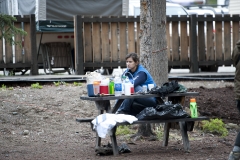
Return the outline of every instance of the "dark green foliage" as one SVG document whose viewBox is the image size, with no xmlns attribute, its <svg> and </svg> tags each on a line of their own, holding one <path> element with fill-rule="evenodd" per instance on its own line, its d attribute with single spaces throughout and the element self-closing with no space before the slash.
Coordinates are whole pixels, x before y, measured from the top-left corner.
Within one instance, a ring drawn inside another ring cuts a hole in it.
<svg viewBox="0 0 240 160">
<path fill-rule="evenodd" d="M 27 32 L 26 32 L 20 28 L 16 28 L 14 25 L 14 23 L 16 20 L 16 18 L 10 15 L 8 15 L 0 14 L 0 40 L 4 38 L 6 43 L 9 43 L 11 45 L 17 45 L 22 46 L 21 41 L 15 41 L 13 37 L 17 35 L 19 35 L 23 36 L 27 34 Z"/>
<path fill-rule="evenodd" d="M 209 132 L 215 134 L 222 135 L 220 136 L 224 137 L 228 135 L 228 131 L 225 126 L 225 125 L 222 121 L 222 120 L 217 118 L 215 119 L 210 119 L 210 121 L 203 121 L 203 131 L 205 132 Z"/>
</svg>

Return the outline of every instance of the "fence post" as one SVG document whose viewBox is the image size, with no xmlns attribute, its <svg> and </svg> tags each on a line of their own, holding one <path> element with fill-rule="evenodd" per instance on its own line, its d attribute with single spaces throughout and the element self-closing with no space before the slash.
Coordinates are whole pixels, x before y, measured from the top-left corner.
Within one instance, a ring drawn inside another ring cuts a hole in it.
<svg viewBox="0 0 240 160">
<path fill-rule="evenodd" d="M 30 16 L 30 26 L 31 34 L 30 32 L 31 40 L 31 74 L 34 75 L 38 75 L 38 65 L 37 56 L 36 41 L 36 31 L 35 16 L 36 15 L 32 14 Z"/>
<path fill-rule="evenodd" d="M 75 40 L 74 44 L 75 48 L 75 74 L 78 75 L 83 75 L 84 73 L 84 58 L 83 53 L 84 55 L 83 48 L 83 21 L 81 15 L 78 15 L 74 16 L 74 34 Z"/>
<path fill-rule="evenodd" d="M 197 19 L 196 15 L 190 15 L 190 72 L 193 73 L 197 73 L 199 72 L 199 68 L 197 52 L 197 32 L 196 34 Z"/>
</svg>

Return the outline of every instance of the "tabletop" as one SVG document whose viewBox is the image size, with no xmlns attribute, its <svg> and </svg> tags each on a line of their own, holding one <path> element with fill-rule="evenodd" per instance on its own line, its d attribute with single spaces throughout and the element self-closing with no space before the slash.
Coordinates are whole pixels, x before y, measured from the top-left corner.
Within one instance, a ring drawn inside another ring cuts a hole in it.
<svg viewBox="0 0 240 160">
<path fill-rule="evenodd" d="M 158 94 L 141 94 L 137 93 L 139 94 L 128 95 L 130 96 L 123 95 L 119 96 L 109 95 L 104 95 L 95 97 L 81 96 L 80 98 L 81 100 L 98 101 L 110 100 L 123 99 L 140 98 L 156 97 L 160 97 L 160 95 Z M 167 93 L 166 97 L 175 97 L 192 96 L 198 96 L 199 94 L 199 92 L 176 92 L 168 94 Z"/>
</svg>

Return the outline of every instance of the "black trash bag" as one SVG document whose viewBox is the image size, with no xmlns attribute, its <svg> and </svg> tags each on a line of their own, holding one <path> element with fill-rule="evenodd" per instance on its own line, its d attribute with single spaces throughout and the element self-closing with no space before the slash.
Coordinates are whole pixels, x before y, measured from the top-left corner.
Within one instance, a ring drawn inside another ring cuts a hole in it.
<svg viewBox="0 0 240 160">
<path fill-rule="evenodd" d="M 168 94 L 178 90 L 180 86 L 179 85 L 177 81 L 176 80 L 172 80 L 174 81 L 167 82 L 163 84 L 163 85 L 159 87 L 160 86 L 156 86 L 149 91 L 149 93 L 154 94 L 160 94 L 162 98 L 163 97 L 164 97 Z"/>
<path fill-rule="evenodd" d="M 181 104 L 161 104 L 163 105 L 158 105 L 154 108 L 155 107 L 148 107 L 143 110 L 138 114 L 137 113 L 136 118 L 138 118 L 138 120 L 146 120 L 167 119 L 173 119 L 186 118 L 190 118 L 190 116 L 183 108 Z"/>
<path fill-rule="evenodd" d="M 95 149 L 96 155 L 103 156 L 109 155 L 113 155 L 113 149 L 111 144 L 109 142 L 107 145 L 103 145 L 96 148 Z"/>
<path fill-rule="evenodd" d="M 131 106 L 131 109 L 130 114 L 134 116 L 135 116 L 147 107 L 147 106 L 146 106 L 142 104 L 135 101 L 134 101 Z M 155 106 L 148 106 L 149 107 L 157 107 Z"/>
<path fill-rule="evenodd" d="M 98 147 L 95 149 L 96 155 L 102 156 L 113 155 L 113 148 L 111 143 L 106 144 L 108 145 L 103 145 L 99 147 Z M 122 143 L 119 147 L 118 145 L 118 149 L 119 153 L 130 153 L 131 151 L 129 147 L 128 147 L 126 143 Z"/>
<path fill-rule="evenodd" d="M 130 153 L 131 151 L 129 147 L 128 147 L 126 143 L 123 143 L 119 146 L 118 147 L 119 153 Z"/>
</svg>

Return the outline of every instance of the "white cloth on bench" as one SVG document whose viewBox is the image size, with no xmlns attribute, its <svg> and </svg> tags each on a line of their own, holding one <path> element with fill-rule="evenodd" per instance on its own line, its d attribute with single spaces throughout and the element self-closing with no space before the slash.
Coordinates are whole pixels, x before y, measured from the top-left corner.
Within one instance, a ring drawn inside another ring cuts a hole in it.
<svg viewBox="0 0 240 160">
<path fill-rule="evenodd" d="M 131 124 L 135 121 L 139 120 L 135 117 L 136 116 L 121 114 L 114 114 L 107 113 L 97 116 L 93 121 L 92 119 L 93 129 L 97 131 L 99 137 L 104 138 L 105 138 L 108 133 L 116 124 L 116 123 L 127 122 Z"/>
</svg>

